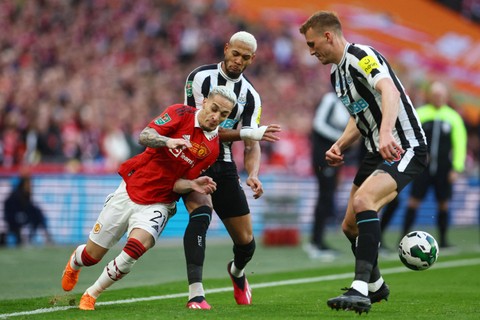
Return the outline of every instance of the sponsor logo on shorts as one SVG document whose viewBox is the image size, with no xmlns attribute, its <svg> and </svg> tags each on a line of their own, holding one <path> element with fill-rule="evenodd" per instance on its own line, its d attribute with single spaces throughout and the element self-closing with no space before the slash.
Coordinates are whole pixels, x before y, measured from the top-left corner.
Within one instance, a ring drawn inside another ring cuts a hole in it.
<svg viewBox="0 0 480 320">
<path fill-rule="evenodd" d="M 398 149 L 397 151 L 397 156 L 392 160 L 394 161 L 390 161 L 384 160 L 384 163 L 390 166 L 394 164 L 396 162 L 400 161 L 402 159 L 401 155 L 402 155 L 400 151 Z"/>
<path fill-rule="evenodd" d="M 93 232 L 94 234 L 98 234 L 102 228 L 103 226 L 103 225 L 97 221 L 94 226 L 93 228 Z"/>
</svg>

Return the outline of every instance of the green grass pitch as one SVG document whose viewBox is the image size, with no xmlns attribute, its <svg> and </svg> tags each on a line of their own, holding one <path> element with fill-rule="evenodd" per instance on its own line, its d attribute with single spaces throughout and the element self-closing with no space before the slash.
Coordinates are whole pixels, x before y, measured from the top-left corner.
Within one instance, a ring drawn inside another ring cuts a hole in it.
<svg viewBox="0 0 480 320">
<path fill-rule="evenodd" d="M 83 269 L 77 287 L 70 293 L 63 293 L 60 284 L 60 275 L 73 247 L 44 247 L 0 250 L 0 319 L 188 319 L 347 319 L 359 317 L 355 312 L 330 310 L 326 304 L 326 300 L 341 293 L 340 288 L 350 285 L 353 271 L 353 260 L 346 241 L 338 232 L 328 237 L 342 253 L 334 262 L 309 259 L 301 247 L 264 247 L 259 245 L 255 256 L 247 269 L 247 275 L 253 290 L 253 304 L 249 306 L 239 306 L 235 304 L 230 281 L 226 272 L 226 265 L 232 255 L 230 241 L 209 238 L 204 277 L 204 283 L 208 301 L 212 306 L 212 310 L 189 310 L 185 308 L 187 297 L 187 286 L 181 240 L 162 240 L 136 264 L 131 273 L 100 296 L 95 311 L 81 311 L 76 308 L 81 294 L 97 277 L 106 263 L 117 254 L 121 247 L 112 249 L 99 265 Z M 402 265 L 395 252 L 380 255 L 380 263 L 384 277 L 391 287 L 390 301 L 373 305 L 370 313 L 360 315 L 371 319 L 478 319 L 480 276 L 480 258 L 479 229 L 472 227 L 452 230 L 451 240 L 456 246 L 452 249 L 440 251 L 439 259 L 433 267 L 425 271 L 412 271 Z M 392 233 L 387 239 L 387 243 L 393 244 L 399 235 Z"/>
</svg>

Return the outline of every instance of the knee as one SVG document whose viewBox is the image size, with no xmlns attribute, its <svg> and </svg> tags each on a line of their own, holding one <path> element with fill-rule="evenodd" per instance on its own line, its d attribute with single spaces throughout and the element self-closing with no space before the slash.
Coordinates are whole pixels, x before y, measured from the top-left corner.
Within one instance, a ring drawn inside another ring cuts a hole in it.
<svg viewBox="0 0 480 320">
<path fill-rule="evenodd" d="M 369 200 L 368 195 L 357 192 L 354 197 L 352 203 L 353 211 L 357 213 L 360 212 L 367 210 L 371 210 L 372 209 L 372 205 L 371 205 Z"/>
<path fill-rule="evenodd" d="M 195 211 L 205 206 L 211 208 L 213 207 L 211 197 L 207 195 L 205 195 L 195 192 L 191 192 L 191 193 L 184 197 L 183 199 L 186 207 L 189 213 L 191 214 Z"/>
</svg>

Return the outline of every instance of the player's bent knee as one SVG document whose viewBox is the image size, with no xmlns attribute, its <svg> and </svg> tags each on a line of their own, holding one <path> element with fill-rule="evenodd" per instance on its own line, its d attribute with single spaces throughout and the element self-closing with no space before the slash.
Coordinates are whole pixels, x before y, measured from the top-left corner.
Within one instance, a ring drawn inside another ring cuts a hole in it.
<svg viewBox="0 0 480 320">
<path fill-rule="evenodd" d="M 204 195 L 197 192 L 191 192 L 183 198 L 186 207 L 189 212 L 192 213 L 201 207 L 206 206 L 210 208 L 212 208 L 213 207 L 211 197 L 210 195 Z"/>
<path fill-rule="evenodd" d="M 191 212 L 189 216 L 189 223 L 200 223 L 204 224 L 207 229 L 211 221 L 213 209 L 211 207 L 207 206 L 200 206 Z"/>
</svg>

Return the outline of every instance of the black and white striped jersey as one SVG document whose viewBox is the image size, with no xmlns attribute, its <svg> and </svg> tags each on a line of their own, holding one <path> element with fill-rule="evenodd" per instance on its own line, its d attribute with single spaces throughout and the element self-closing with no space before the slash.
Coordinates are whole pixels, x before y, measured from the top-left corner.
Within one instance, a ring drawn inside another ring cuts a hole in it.
<svg viewBox="0 0 480 320">
<path fill-rule="evenodd" d="M 379 131 L 382 119 L 381 94 L 374 89 L 378 81 L 384 78 L 391 78 L 397 89 L 400 93 L 399 114 L 393 131 L 393 135 L 397 142 L 404 149 L 413 148 L 419 146 L 426 146 L 427 142 L 420 121 L 413 105 L 403 86 L 385 58 L 376 50 L 368 46 L 348 43 L 345 48 L 343 57 L 338 65 L 334 64 L 331 70 L 331 82 L 338 96 L 349 112 L 355 118 L 357 127 L 365 138 L 365 145 L 370 152 L 379 152 Z"/>
<path fill-rule="evenodd" d="M 241 121 L 241 128 L 258 128 L 260 122 L 261 112 L 261 100 L 259 95 L 250 82 L 243 74 L 237 79 L 230 78 L 225 74 L 221 68 L 221 63 L 216 64 L 204 65 L 197 68 L 190 73 L 187 78 L 185 88 L 185 99 L 184 103 L 193 107 L 202 108 L 202 101 L 209 93 L 212 88 L 219 85 L 223 85 L 228 87 L 233 90 L 237 97 L 237 103 L 228 118 L 220 124 L 221 127 L 229 129 L 237 129 Z M 217 161 L 233 162 L 231 148 L 233 142 L 223 142 L 223 146 L 220 151 L 220 154 Z"/>
</svg>

